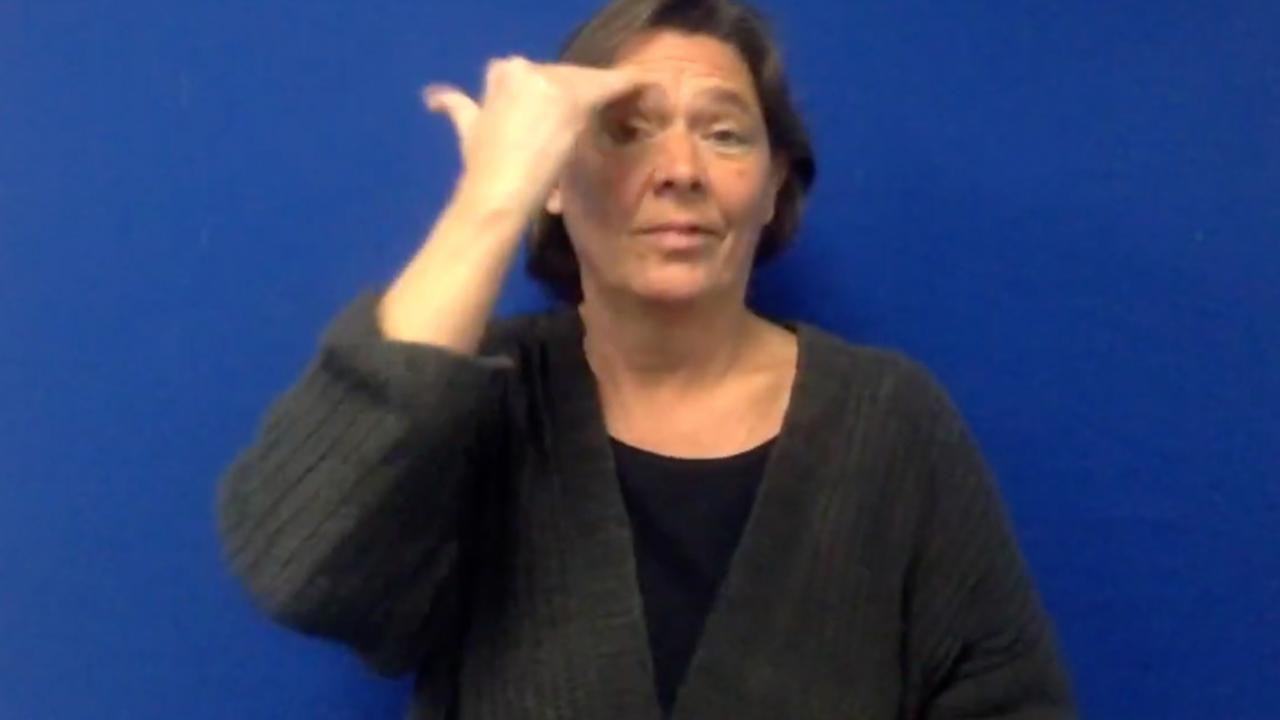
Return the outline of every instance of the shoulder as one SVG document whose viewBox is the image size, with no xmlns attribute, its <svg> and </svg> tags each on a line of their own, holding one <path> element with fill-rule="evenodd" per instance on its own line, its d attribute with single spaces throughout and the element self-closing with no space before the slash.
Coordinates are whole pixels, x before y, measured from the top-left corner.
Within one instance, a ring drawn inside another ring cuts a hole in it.
<svg viewBox="0 0 1280 720">
<path fill-rule="evenodd" d="M 518 312 L 490 318 L 487 322 L 479 344 L 477 355 L 485 360 L 497 363 L 511 363 L 518 364 L 532 352 L 537 352 L 548 344 L 572 342 L 573 324 L 576 314 L 573 309 L 566 306 L 554 306 L 544 309 Z"/>
<path fill-rule="evenodd" d="M 803 322 L 797 322 L 802 348 L 801 368 L 813 381 L 827 386 L 829 392 L 847 395 L 849 399 L 874 405 L 880 410 L 919 428 L 931 427 L 956 420 L 958 412 L 954 402 L 934 371 L 923 361 L 900 348 L 854 342 L 826 329 Z"/>
<path fill-rule="evenodd" d="M 943 498 L 989 501 L 995 492 L 990 470 L 966 419 L 934 371 L 925 362 L 898 348 L 853 343 L 825 330 L 808 326 L 809 371 L 816 382 L 828 385 L 831 392 L 849 394 L 841 410 L 857 423 L 875 423 L 875 432 L 895 445 L 894 453 L 902 453 L 899 469 L 924 481 L 914 486 L 915 497 L 937 504 Z"/>
</svg>

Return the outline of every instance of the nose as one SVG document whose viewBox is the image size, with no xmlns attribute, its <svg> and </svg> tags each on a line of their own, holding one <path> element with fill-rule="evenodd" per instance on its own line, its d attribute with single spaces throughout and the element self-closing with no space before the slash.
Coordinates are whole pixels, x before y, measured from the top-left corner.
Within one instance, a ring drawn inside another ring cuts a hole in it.
<svg viewBox="0 0 1280 720">
<path fill-rule="evenodd" d="M 654 153 L 654 179 L 656 191 L 660 193 L 674 192 L 680 194 L 702 192 L 705 188 L 705 178 L 696 138 L 686 128 L 676 126 L 670 128 L 659 137 Z"/>
</svg>

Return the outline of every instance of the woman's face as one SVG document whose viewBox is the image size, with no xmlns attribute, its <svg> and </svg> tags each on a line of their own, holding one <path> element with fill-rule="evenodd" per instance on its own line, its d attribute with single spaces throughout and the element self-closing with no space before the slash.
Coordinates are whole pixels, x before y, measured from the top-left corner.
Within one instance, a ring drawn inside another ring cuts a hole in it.
<svg viewBox="0 0 1280 720">
<path fill-rule="evenodd" d="M 773 158 L 750 70 L 734 48 L 712 37 L 662 30 L 640 36 L 623 47 L 614 65 L 639 67 L 652 76 L 655 85 L 604 107 L 597 122 L 583 134 L 547 202 L 547 211 L 562 214 L 581 269 L 585 293 L 626 293 L 659 302 L 685 302 L 711 296 L 740 296 L 744 292 L 761 229 L 772 219 L 777 192 L 784 178 L 785 164 Z"/>
</svg>

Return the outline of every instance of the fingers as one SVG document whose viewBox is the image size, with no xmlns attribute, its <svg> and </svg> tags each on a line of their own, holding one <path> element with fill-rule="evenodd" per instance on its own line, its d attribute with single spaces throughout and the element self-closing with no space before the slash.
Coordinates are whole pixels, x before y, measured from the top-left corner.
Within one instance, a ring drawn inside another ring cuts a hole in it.
<svg viewBox="0 0 1280 720">
<path fill-rule="evenodd" d="M 582 116 L 558 121 L 576 127 L 593 121 L 592 117 L 604 106 L 624 96 L 652 87 L 661 88 L 660 78 L 651 70 L 642 70 L 634 67 L 602 68 L 560 63 L 546 64 L 532 63 L 516 55 L 500 61 L 491 61 L 487 73 L 484 98 L 486 107 L 494 95 L 534 115 L 546 108 L 548 99 L 555 102 L 557 106 Z M 469 140 L 481 110 L 476 101 L 455 86 L 442 83 L 431 83 L 421 90 L 421 99 L 428 111 L 446 114 L 454 126 L 460 151 L 464 159 L 468 156 Z"/>
<path fill-rule="evenodd" d="M 600 94 L 601 100 L 606 102 L 631 92 L 659 85 L 659 78 L 651 71 L 644 71 L 633 68 L 605 69 L 598 77 L 597 90 Z"/>
<path fill-rule="evenodd" d="M 564 64 L 545 65 L 545 70 L 571 87 L 578 88 L 590 105 L 599 105 L 651 85 L 658 85 L 658 78 L 653 72 L 631 67 L 617 68 L 601 68 Z"/>
<path fill-rule="evenodd" d="M 452 86 L 440 84 L 431 84 L 423 88 L 421 95 L 424 104 L 431 112 L 442 112 L 448 116 L 454 127 L 461 145 L 465 145 L 467 134 L 479 110 L 475 102 L 463 92 Z"/>
</svg>

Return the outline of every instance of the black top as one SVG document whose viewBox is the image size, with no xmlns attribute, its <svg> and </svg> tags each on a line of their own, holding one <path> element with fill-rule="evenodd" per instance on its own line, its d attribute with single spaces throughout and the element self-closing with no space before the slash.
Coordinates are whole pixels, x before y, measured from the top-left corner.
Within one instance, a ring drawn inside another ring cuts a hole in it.
<svg viewBox="0 0 1280 720">
<path fill-rule="evenodd" d="M 643 600 L 658 695 L 664 716 L 668 717 L 704 623 L 738 542 L 754 501 L 773 440 L 732 456 L 704 459 L 675 458 L 640 449 L 611 437 L 621 487 L 632 527 L 638 579 Z"/>
</svg>

